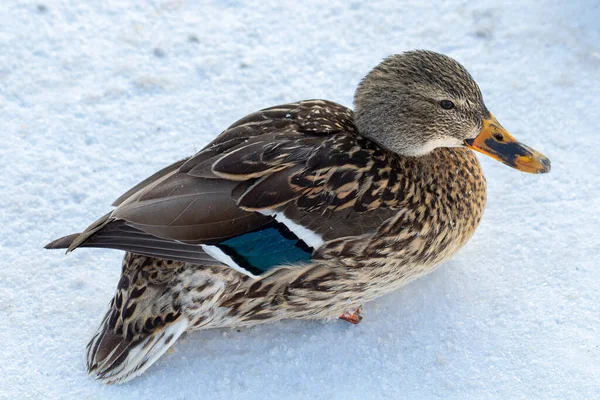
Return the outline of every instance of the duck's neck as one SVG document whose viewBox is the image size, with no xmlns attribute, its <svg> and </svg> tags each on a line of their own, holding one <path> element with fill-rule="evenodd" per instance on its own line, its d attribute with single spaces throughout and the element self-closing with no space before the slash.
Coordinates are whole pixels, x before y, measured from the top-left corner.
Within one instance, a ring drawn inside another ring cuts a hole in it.
<svg viewBox="0 0 600 400">
<path fill-rule="evenodd" d="M 486 184 L 480 164 L 476 156 L 471 150 L 464 148 L 438 148 L 423 156 L 410 158 L 414 166 L 413 172 L 419 176 L 415 176 L 415 191 L 422 191 L 423 201 L 431 202 L 445 208 L 447 215 L 461 220 L 472 219 L 479 221 L 485 206 L 486 190 Z"/>
<path fill-rule="evenodd" d="M 424 156 L 416 157 L 404 157 L 398 156 L 397 161 L 410 189 L 401 203 L 395 227 L 400 231 L 409 224 L 421 239 L 428 242 L 428 246 L 423 246 L 424 258 L 435 258 L 426 261 L 438 263 L 449 257 L 461 247 L 473 234 L 481 219 L 485 207 L 486 195 L 486 185 L 479 162 L 473 152 L 464 148 L 438 148 Z"/>
</svg>

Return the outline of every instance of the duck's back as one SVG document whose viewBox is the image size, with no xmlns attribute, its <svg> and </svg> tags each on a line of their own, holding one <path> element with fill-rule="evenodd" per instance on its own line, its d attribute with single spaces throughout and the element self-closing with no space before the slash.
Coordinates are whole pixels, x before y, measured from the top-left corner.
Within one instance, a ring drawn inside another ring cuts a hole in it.
<svg viewBox="0 0 600 400">
<path fill-rule="evenodd" d="M 164 259 L 212 265 L 225 264 L 250 275 L 258 275 L 277 265 L 309 262 L 312 257 L 335 251 L 337 243 L 321 248 L 323 243 L 355 237 L 362 242 L 364 236 L 372 235 L 400 210 L 419 205 L 415 193 L 428 178 L 421 160 L 401 157 L 383 149 L 358 134 L 351 110 L 336 103 L 320 100 L 309 100 L 270 108 L 251 114 L 232 125 L 205 148 L 191 158 L 180 161 L 158 172 L 126 192 L 114 204 L 117 208 L 93 224 L 80 235 L 67 237 L 54 243 L 49 247 L 108 247 Z"/>
</svg>

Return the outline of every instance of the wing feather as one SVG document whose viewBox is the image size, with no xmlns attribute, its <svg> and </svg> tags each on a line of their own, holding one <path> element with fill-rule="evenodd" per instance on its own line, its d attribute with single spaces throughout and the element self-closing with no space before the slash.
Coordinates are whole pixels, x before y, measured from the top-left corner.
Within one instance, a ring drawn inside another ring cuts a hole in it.
<svg viewBox="0 0 600 400">
<path fill-rule="evenodd" d="M 150 184 L 180 168 L 187 160 L 186 158 L 172 164 L 162 169 L 157 172 L 136 185 L 130 189 L 113 202 L 111 205 L 117 207 L 124 201 L 140 190 L 146 187 Z"/>
<path fill-rule="evenodd" d="M 331 102 L 312 100 L 273 107 L 251 114 L 232 125 L 205 148 L 192 157 L 174 163 L 136 185 L 115 201 L 116 209 L 98 220 L 78 236 L 72 235 L 51 243 L 55 246 L 69 245 L 69 250 L 79 247 L 109 247 L 161 258 L 200 263 L 218 262 L 202 250 L 202 244 L 212 244 L 256 230 L 278 218 L 311 230 L 327 240 L 373 232 L 381 222 L 392 215 L 402 193 L 390 193 L 390 187 L 398 188 L 397 177 L 392 177 L 390 164 L 397 168 L 393 155 L 358 135 L 349 109 Z"/>
</svg>

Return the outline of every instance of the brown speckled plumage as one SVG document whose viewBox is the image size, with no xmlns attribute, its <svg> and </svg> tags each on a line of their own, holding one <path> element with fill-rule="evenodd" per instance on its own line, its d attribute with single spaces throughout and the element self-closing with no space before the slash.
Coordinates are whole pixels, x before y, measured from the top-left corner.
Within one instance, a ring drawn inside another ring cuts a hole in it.
<svg viewBox="0 0 600 400">
<path fill-rule="evenodd" d="M 108 247 L 127 251 L 123 263 L 123 274 L 103 322 L 88 346 L 88 368 L 97 378 L 109 383 L 126 381 L 143 372 L 187 330 L 244 326 L 290 318 L 342 318 L 356 323 L 360 321 L 358 311 L 364 303 L 400 287 L 429 272 L 460 249 L 474 233 L 485 207 L 486 187 L 480 165 L 472 151 L 462 146 L 465 140 L 473 140 L 482 128 L 482 119 L 490 117 L 477 86 L 466 70 L 452 59 L 438 54 L 420 51 L 390 57 L 368 75 L 359 86 L 355 98 L 356 116 L 346 107 L 325 100 L 310 100 L 264 109 L 239 120 L 196 155 L 165 168 L 128 191 L 113 204 L 116 208 L 80 234 L 67 236 L 49 244 L 49 248 Z M 297 237 L 303 251 L 313 252 L 307 261 L 272 266 L 259 276 L 239 272 L 207 250 L 216 244 L 284 222 L 289 230 L 281 230 L 281 235 Z M 443 109 L 438 101 L 451 98 L 453 110 Z M 311 243 L 306 231 L 320 239 Z"/>
</svg>

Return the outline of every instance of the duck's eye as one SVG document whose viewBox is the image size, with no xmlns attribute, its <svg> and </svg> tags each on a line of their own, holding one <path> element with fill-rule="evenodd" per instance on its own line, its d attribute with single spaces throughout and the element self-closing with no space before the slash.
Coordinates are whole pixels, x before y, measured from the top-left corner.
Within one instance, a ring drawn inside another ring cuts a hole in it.
<svg viewBox="0 0 600 400">
<path fill-rule="evenodd" d="M 449 100 L 443 100 L 440 102 L 440 106 L 445 109 L 448 110 L 454 108 L 455 106 L 453 102 Z"/>
</svg>

